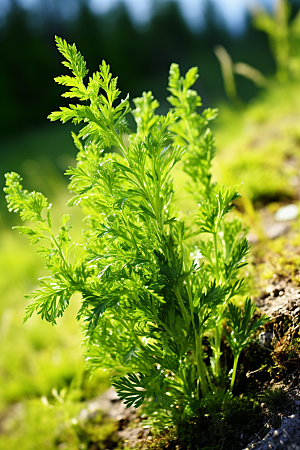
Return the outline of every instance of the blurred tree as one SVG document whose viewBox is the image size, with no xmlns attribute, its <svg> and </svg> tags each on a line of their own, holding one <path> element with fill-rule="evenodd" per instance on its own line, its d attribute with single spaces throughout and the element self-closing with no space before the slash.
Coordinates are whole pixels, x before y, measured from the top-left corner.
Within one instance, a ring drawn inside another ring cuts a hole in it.
<svg viewBox="0 0 300 450">
<path fill-rule="evenodd" d="M 46 91 L 44 81 L 58 70 L 58 61 L 53 58 L 47 42 L 45 33 L 36 33 L 31 29 L 27 14 L 13 1 L 11 11 L 7 18 L 4 26 L 1 30 L 1 69 L 0 74 L 1 96 L 2 106 L 0 115 L 1 131 L 1 136 L 9 135 L 15 133 L 36 121 L 41 121 L 41 118 L 45 118 L 49 106 L 52 102 L 52 95 L 54 91 L 50 83 Z"/>
</svg>

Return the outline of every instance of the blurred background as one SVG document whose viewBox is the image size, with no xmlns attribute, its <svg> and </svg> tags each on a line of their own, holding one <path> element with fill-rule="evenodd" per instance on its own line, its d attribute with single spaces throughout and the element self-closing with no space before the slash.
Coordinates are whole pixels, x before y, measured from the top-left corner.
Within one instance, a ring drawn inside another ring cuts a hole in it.
<svg viewBox="0 0 300 450">
<path fill-rule="evenodd" d="M 61 64 L 62 58 L 55 46 L 53 36 L 57 35 L 76 45 L 87 61 L 87 66 L 92 74 L 103 59 L 110 64 L 113 75 L 118 76 L 123 98 L 129 92 L 131 99 L 150 89 L 160 103 L 159 111 L 164 114 L 168 107 L 166 100 L 169 66 L 176 61 L 184 74 L 191 66 L 198 66 L 200 75 L 195 87 L 201 96 L 205 107 L 219 107 L 220 115 L 214 127 L 218 151 L 213 174 L 220 181 L 229 184 L 244 182 L 242 190 L 245 199 L 240 209 L 253 229 L 254 240 L 260 238 L 265 232 L 256 212 L 261 210 L 270 215 L 286 204 L 299 204 L 300 132 L 300 1 L 270 0 L 99 0 L 0 0 L 0 102 L 0 187 L 4 186 L 4 172 L 15 171 L 22 175 L 25 189 L 41 191 L 55 204 L 54 217 L 58 219 L 69 196 L 64 172 L 69 165 L 75 164 L 76 151 L 69 132 L 77 127 L 48 122 L 47 114 L 70 102 L 59 95 L 65 90 L 53 81 L 54 77 L 68 72 Z M 44 275 L 42 261 L 25 239 L 10 227 L 20 224 L 18 218 L 6 210 L 4 195 L 0 195 L 0 449 L 55 449 L 102 448 L 101 443 L 112 431 L 113 426 L 99 419 L 95 426 L 79 425 L 74 418 L 86 401 L 104 391 L 109 385 L 106 373 L 99 371 L 91 381 L 84 368 L 84 356 L 79 348 L 81 335 L 75 318 L 78 302 L 76 298 L 59 325 L 53 328 L 36 316 L 23 326 L 22 319 L 25 306 L 24 294 L 33 290 L 39 277 Z M 79 236 L 81 228 L 80 212 L 73 211 L 74 236 Z"/>
</svg>

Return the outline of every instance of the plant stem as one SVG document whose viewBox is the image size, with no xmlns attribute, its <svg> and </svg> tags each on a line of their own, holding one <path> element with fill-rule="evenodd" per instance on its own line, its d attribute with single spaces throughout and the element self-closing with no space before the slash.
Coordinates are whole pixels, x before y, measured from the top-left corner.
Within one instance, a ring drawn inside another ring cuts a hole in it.
<svg viewBox="0 0 300 450">
<path fill-rule="evenodd" d="M 217 232 L 213 233 L 214 241 L 215 258 L 216 270 L 216 277 L 218 285 L 220 283 L 219 272 L 219 266 L 218 255 L 217 238 Z"/>
<path fill-rule="evenodd" d="M 63 252 L 56 239 L 49 226 L 46 227 L 48 228 L 47 230 L 51 238 L 59 252 L 63 261 L 67 268 L 69 267 L 68 263 Z"/>
<path fill-rule="evenodd" d="M 205 370 L 202 352 L 202 343 L 199 335 L 195 329 L 194 331 L 196 343 L 196 361 L 201 390 L 203 398 L 205 398 L 209 391 L 208 386 L 206 380 L 206 370 Z"/>
<path fill-rule="evenodd" d="M 206 373 L 209 381 L 209 374 L 208 374 L 203 360 L 202 351 L 202 344 L 200 336 L 196 328 L 194 320 L 194 307 L 191 290 L 189 276 L 188 276 L 186 280 L 186 284 L 189 302 L 192 324 L 195 336 L 196 346 L 195 352 L 198 375 L 197 386 L 200 382 L 200 386 L 203 398 L 207 395 L 209 389 L 206 380 Z M 186 255 L 183 243 L 181 241 L 181 249 L 183 258 L 184 266 L 185 271 L 187 271 L 187 264 Z M 197 396 L 198 394 L 198 387 L 197 389 Z"/>
<path fill-rule="evenodd" d="M 214 343 L 215 349 L 214 353 L 215 361 L 215 368 L 214 373 L 215 371 L 215 377 L 218 377 L 220 374 L 220 363 L 221 349 L 220 351 L 221 343 L 221 335 L 219 326 L 216 325 L 215 329 L 214 330 Z"/>
<path fill-rule="evenodd" d="M 123 213 L 123 209 L 121 212 L 124 221 L 126 225 L 127 231 L 131 238 L 133 243 L 136 250 L 138 250 L 138 248 L 134 235 L 128 222 L 128 217 L 127 219 L 126 214 Z"/>
<path fill-rule="evenodd" d="M 235 355 L 234 354 L 234 359 L 232 375 L 230 387 L 230 392 L 232 393 L 233 388 L 235 380 L 236 375 L 237 367 L 239 356 L 239 354 Z"/>
<path fill-rule="evenodd" d="M 176 297 L 179 303 L 180 308 L 185 321 L 187 327 L 191 326 L 190 325 L 190 317 L 189 317 L 185 307 L 180 293 L 179 290 L 178 286 L 176 285 L 174 290 L 175 292 Z"/>
<path fill-rule="evenodd" d="M 213 333 L 214 335 L 214 345 L 215 349 L 214 353 L 215 359 L 215 375 L 217 378 L 220 374 L 220 358 L 221 352 L 220 348 L 221 344 L 221 335 L 219 327 L 216 323 L 216 326 Z M 221 281 L 220 276 L 218 253 L 217 233 L 216 231 L 213 235 L 214 239 L 215 260 L 216 272 L 216 280 L 219 285 Z"/>
</svg>

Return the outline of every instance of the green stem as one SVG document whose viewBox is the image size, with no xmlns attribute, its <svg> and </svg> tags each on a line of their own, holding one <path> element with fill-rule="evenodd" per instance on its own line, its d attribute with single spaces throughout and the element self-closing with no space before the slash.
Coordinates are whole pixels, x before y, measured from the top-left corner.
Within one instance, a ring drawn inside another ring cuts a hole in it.
<svg viewBox="0 0 300 450">
<path fill-rule="evenodd" d="M 197 387 L 197 396 L 198 394 L 198 386 L 200 382 L 200 386 L 203 398 L 207 395 L 209 389 L 207 384 L 206 376 L 211 389 L 213 392 L 213 387 L 210 379 L 208 371 L 205 365 L 203 360 L 202 349 L 202 344 L 200 336 L 197 331 L 194 320 L 194 307 L 189 279 L 188 276 L 186 280 L 186 284 L 188 295 L 189 303 L 193 328 L 194 332 L 196 345 L 196 349 L 195 354 L 198 374 Z M 186 255 L 183 244 L 181 241 L 181 247 L 185 271 L 187 271 L 187 264 Z"/>
<path fill-rule="evenodd" d="M 230 387 L 230 392 L 232 393 L 233 388 L 236 376 L 238 360 L 239 358 L 239 354 L 234 356 L 234 361 L 232 375 Z"/>
<path fill-rule="evenodd" d="M 212 392 L 215 392 L 216 388 L 216 386 L 214 386 L 211 380 L 207 366 L 204 363 L 204 367 L 205 371 L 209 386 Z"/>
<path fill-rule="evenodd" d="M 214 336 L 214 345 L 215 349 L 214 353 L 215 363 L 215 367 L 214 374 L 216 378 L 220 375 L 220 364 L 221 348 L 220 350 L 221 344 L 221 335 L 219 326 L 216 326 L 216 327 L 213 332 Z"/>
<path fill-rule="evenodd" d="M 218 255 L 217 238 L 217 234 L 216 232 L 213 234 L 214 238 L 214 242 L 215 258 L 216 269 L 217 279 L 217 280 L 218 285 L 220 281 L 219 276 L 219 266 Z"/>
<path fill-rule="evenodd" d="M 183 302 L 178 286 L 176 285 L 174 290 L 175 292 L 176 297 L 179 303 L 180 308 L 186 324 L 187 328 L 189 327 L 190 323 L 190 317 L 189 317 Z"/>
<path fill-rule="evenodd" d="M 199 335 L 196 330 L 194 330 L 196 345 L 196 361 L 198 373 L 198 377 L 200 384 L 202 394 L 203 398 L 205 398 L 209 391 L 206 379 L 206 371 L 202 353 L 202 343 Z"/>
<path fill-rule="evenodd" d="M 121 212 L 122 216 L 127 228 L 127 231 L 130 236 L 132 240 L 132 242 L 136 250 L 138 250 L 138 247 L 136 241 L 134 237 L 134 235 L 131 230 L 131 228 L 128 222 L 128 220 L 125 214 L 124 215 L 122 210 Z"/>
<path fill-rule="evenodd" d="M 69 267 L 68 262 L 67 262 L 64 254 L 56 239 L 49 226 L 47 226 L 47 230 L 51 238 L 59 252 L 64 263 L 65 263 L 66 267 Z"/>
<path fill-rule="evenodd" d="M 194 312 L 194 306 L 193 302 L 191 288 L 190 286 L 189 275 L 186 279 L 186 284 L 189 302 L 190 309 L 193 326 L 194 330 L 195 329 L 194 318 L 193 316 Z M 189 271 L 188 270 L 188 266 L 186 258 L 186 253 L 185 251 L 183 242 L 181 241 L 180 243 L 181 247 L 181 251 L 183 259 L 183 263 L 185 272 Z"/>
<path fill-rule="evenodd" d="M 161 239 L 161 235 L 163 226 L 160 222 L 159 217 L 160 219 L 160 214 L 158 210 L 159 204 L 159 200 L 156 206 L 155 204 L 155 200 L 152 196 L 148 185 L 146 179 L 144 172 L 144 167 L 140 167 L 140 171 L 142 174 L 142 179 L 135 171 L 134 175 L 140 187 L 144 192 L 150 204 L 152 211 L 157 218 L 155 225 L 157 233 L 159 240 Z M 111 129 L 119 145 L 119 147 L 123 155 L 129 166 L 133 166 L 132 165 L 126 151 L 126 148 L 122 139 L 111 125 Z M 161 189 L 159 185 L 157 190 L 158 196 Z"/>
<path fill-rule="evenodd" d="M 203 361 L 202 348 L 202 344 L 200 336 L 197 331 L 194 320 L 194 307 L 189 279 L 187 276 L 186 283 L 187 290 L 188 296 L 190 309 L 192 324 L 194 332 L 196 344 L 196 349 L 195 353 L 198 374 L 197 387 L 197 396 L 199 391 L 198 386 L 200 383 L 200 386 L 203 398 L 207 395 L 208 391 L 208 386 L 206 380 L 206 374 L 210 383 L 210 379 L 205 365 Z M 184 247 L 181 241 L 181 247 L 184 265 L 185 271 L 187 271 L 187 264 L 185 252 Z"/>
<path fill-rule="evenodd" d="M 215 376 L 219 376 L 220 374 L 220 367 L 221 345 L 221 335 L 220 331 L 219 326 L 216 326 L 214 333 L 215 355 Z M 215 260 L 216 270 L 216 279 L 218 284 L 222 283 L 221 282 L 222 275 L 220 275 L 219 261 L 218 256 L 218 247 L 217 236 L 217 232 L 213 233 L 214 239 Z"/>
</svg>

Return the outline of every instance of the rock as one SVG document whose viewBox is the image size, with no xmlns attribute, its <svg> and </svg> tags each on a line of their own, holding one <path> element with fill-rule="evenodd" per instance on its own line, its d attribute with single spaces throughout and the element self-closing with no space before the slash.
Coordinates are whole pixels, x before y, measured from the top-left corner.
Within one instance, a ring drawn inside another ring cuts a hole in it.
<svg viewBox="0 0 300 450">
<path fill-rule="evenodd" d="M 293 220 L 297 218 L 299 214 L 299 210 L 298 206 L 294 204 L 289 204 L 291 205 L 282 206 L 284 207 L 279 208 L 275 214 L 275 220 L 278 221 L 286 221 Z"/>
<path fill-rule="evenodd" d="M 254 443 L 249 444 L 244 450 L 300 450 L 300 420 L 299 413 L 288 416 L 288 417 L 283 420 L 279 429 L 277 430 L 271 429 L 268 433 L 260 442 Z"/>
<path fill-rule="evenodd" d="M 281 387 L 288 393 L 293 402 L 295 409 L 289 406 L 287 412 L 283 407 L 280 412 L 282 418 L 281 425 L 277 430 L 272 427 L 267 434 L 267 428 L 259 432 L 247 446 L 244 450 L 300 450 L 300 387 L 299 369 L 288 375 L 281 383 Z M 271 319 L 282 318 L 289 316 L 297 323 L 300 318 L 300 289 L 289 280 L 280 280 L 276 282 L 276 277 L 271 285 L 269 285 L 263 295 L 258 299 L 257 304 L 261 311 L 270 315 Z M 264 332 L 259 335 L 259 341 L 266 341 L 270 338 L 272 333 Z"/>
<path fill-rule="evenodd" d="M 259 335 L 259 343 L 263 346 L 270 349 L 274 346 L 272 346 L 273 334 L 272 332 L 261 332 Z"/>
<path fill-rule="evenodd" d="M 249 234 L 248 232 L 247 238 L 248 242 L 253 245 L 254 244 L 255 244 L 259 242 L 259 237 L 254 233 L 250 232 Z"/>
<path fill-rule="evenodd" d="M 273 224 L 269 227 L 265 229 L 266 236 L 270 239 L 275 239 L 280 236 L 285 234 L 289 229 L 289 225 L 285 223 L 279 222 L 280 223 L 275 223 Z"/>
<path fill-rule="evenodd" d="M 269 285 L 263 295 L 256 299 L 256 303 L 262 313 L 268 314 L 273 319 L 280 316 L 286 316 L 295 317 L 295 321 L 299 317 L 300 319 L 300 289 L 292 284 L 292 282 L 286 282 L 284 280 L 273 285 Z"/>
<path fill-rule="evenodd" d="M 85 408 L 80 411 L 78 418 L 79 422 L 85 422 L 97 414 L 97 412 L 101 412 L 105 417 L 113 419 L 117 421 L 119 425 L 118 429 L 116 433 L 124 442 L 124 446 L 131 448 L 135 448 L 138 442 L 142 442 L 148 437 L 149 431 L 141 426 L 137 419 L 136 410 L 132 407 L 127 408 L 123 401 L 119 399 L 115 390 L 112 386 L 103 394 L 97 398 L 89 402 Z M 135 427 L 132 427 L 133 423 Z"/>
</svg>

